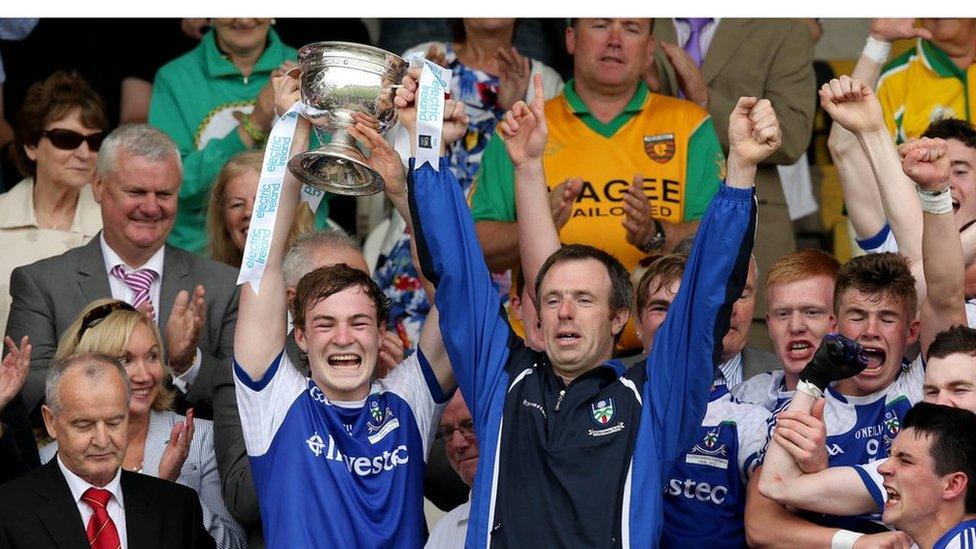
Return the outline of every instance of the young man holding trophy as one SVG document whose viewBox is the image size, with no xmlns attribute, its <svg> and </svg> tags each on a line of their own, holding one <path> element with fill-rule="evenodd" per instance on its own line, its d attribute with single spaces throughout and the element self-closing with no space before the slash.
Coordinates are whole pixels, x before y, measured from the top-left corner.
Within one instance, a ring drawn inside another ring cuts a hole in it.
<svg viewBox="0 0 976 549">
<path fill-rule="evenodd" d="M 366 273 L 343 264 L 317 269 L 300 279 L 292 310 L 296 342 L 309 355 L 310 379 L 300 374 L 283 351 L 288 330 L 282 261 L 288 233 L 303 186 L 285 163 L 307 149 L 311 126 L 323 120 L 345 119 L 360 122 L 376 137 L 369 160 L 359 157 L 350 177 L 361 175 L 368 185 L 380 177 L 392 202 L 406 208 L 405 178 L 399 157 L 374 129 L 391 123 L 394 86 L 403 77 L 404 62 L 382 66 L 368 61 L 387 53 L 364 46 L 351 49 L 349 44 L 329 50 L 328 46 L 303 60 L 301 81 L 287 75 L 275 78 L 276 110 L 281 116 L 269 140 L 241 274 L 244 281 L 235 337 L 234 373 L 239 410 L 263 523 L 265 539 L 269 547 L 422 547 L 424 526 L 422 484 L 427 449 L 437 427 L 442 406 L 456 385 L 440 335 L 435 308 L 423 330 L 419 349 L 382 380 L 372 381 L 379 345 L 385 332 L 386 298 Z M 333 86 L 349 75 L 340 70 L 320 71 L 322 64 L 344 64 L 356 67 L 355 86 Z M 310 156 L 329 173 L 329 163 L 348 163 L 353 151 L 343 152 L 338 161 L 321 149 Z M 363 80 L 372 78 L 372 104 L 363 101 Z M 328 99 L 311 94 L 320 87 L 331 87 Z M 322 106 L 330 100 L 339 105 L 327 113 Z M 453 113 L 465 125 L 463 110 Z M 354 98 L 340 95 L 353 87 Z M 352 129 L 353 137 L 366 137 Z"/>
</svg>

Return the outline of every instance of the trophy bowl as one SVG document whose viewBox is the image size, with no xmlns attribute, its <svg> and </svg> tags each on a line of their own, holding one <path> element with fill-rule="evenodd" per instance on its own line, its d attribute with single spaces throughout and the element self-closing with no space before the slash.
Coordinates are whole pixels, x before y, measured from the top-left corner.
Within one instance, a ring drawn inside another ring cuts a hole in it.
<svg viewBox="0 0 976 549">
<path fill-rule="evenodd" d="M 347 195 L 367 195 L 381 192 L 384 187 L 382 176 L 366 164 L 366 159 L 346 129 L 360 121 L 383 134 L 397 122 L 397 116 L 393 101 L 395 93 L 407 71 L 408 63 L 399 56 L 372 46 L 342 42 L 318 42 L 306 45 L 298 51 L 300 73 L 300 96 L 306 108 L 305 116 L 309 121 L 322 147 L 293 155 L 288 162 L 288 168 L 301 182 L 333 193 Z"/>
</svg>

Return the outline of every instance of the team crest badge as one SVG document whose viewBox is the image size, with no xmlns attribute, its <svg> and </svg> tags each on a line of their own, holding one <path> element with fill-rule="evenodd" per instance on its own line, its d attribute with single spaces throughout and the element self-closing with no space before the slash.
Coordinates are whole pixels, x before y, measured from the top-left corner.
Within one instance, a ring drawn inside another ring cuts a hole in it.
<svg viewBox="0 0 976 549">
<path fill-rule="evenodd" d="M 644 149 L 648 157 L 652 160 L 660 164 L 666 163 L 672 159 L 675 153 L 676 146 L 675 143 L 675 137 L 673 133 L 668 133 L 649 136 L 644 136 Z"/>
<path fill-rule="evenodd" d="M 709 431 L 705 436 L 703 440 L 705 447 L 710 449 L 714 447 L 718 440 L 719 436 L 718 431 Z"/>
<path fill-rule="evenodd" d="M 896 414 L 892 411 L 887 412 L 884 424 L 889 433 L 893 436 L 897 434 L 900 429 L 900 421 Z"/>
<path fill-rule="evenodd" d="M 612 419 L 615 413 L 614 404 L 612 397 L 607 399 L 602 399 L 595 403 L 591 403 L 591 410 L 593 419 L 598 423 L 602 425 L 608 424 Z"/>
<path fill-rule="evenodd" d="M 370 412 L 375 421 L 380 422 L 383 420 L 383 415 L 378 403 L 375 400 L 370 402 Z"/>
</svg>

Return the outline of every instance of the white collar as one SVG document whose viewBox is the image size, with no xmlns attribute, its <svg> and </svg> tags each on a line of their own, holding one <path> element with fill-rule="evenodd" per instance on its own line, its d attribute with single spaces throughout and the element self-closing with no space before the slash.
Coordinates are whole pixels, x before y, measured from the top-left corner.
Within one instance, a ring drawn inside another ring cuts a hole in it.
<svg viewBox="0 0 976 549">
<path fill-rule="evenodd" d="M 57 463 L 67 483 L 73 499 L 76 503 L 80 502 L 85 492 L 90 488 L 99 488 L 91 484 L 71 471 L 65 466 L 58 453 L 56 456 Z M 120 507 L 124 508 L 122 493 L 120 482 L 121 469 L 118 469 L 113 479 L 100 489 L 108 490 L 116 500 Z"/>
<path fill-rule="evenodd" d="M 117 265 L 122 265 L 130 270 L 141 269 L 143 268 L 152 270 L 161 278 L 163 273 L 165 245 L 161 246 L 143 265 L 137 266 L 128 265 L 106 242 L 103 230 L 99 235 L 100 244 L 106 268 L 106 272 L 110 272 Z"/>
<path fill-rule="evenodd" d="M 729 388 L 730 389 L 742 381 L 742 353 L 741 351 L 726 362 L 722 363 L 718 367 L 721 377 Z"/>
</svg>

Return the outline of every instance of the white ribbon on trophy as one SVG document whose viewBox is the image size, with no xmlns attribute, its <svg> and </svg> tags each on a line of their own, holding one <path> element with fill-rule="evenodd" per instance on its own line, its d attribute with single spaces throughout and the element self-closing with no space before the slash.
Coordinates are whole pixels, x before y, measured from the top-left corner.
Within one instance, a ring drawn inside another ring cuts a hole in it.
<svg viewBox="0 0 976 549">
<path fill-rule="evenodd" d="M 286 172 L 291 146 L 298 117 L 302 115 L 304 108 L 302 102 L 298 102 L 282 115 L 274 124 L 266 146 L 255 201 L 243 254 L 242 262 L 237 284 L 249 282 L 254 292 L 258 293 L 269 254 L 278 211 L 281 190 Z M 306 192 L 303 188 L 303 201 Z M 321 195 L 315 205 L 321 200 Z"/>
<path fill-rule="evenodd" d="M 435 171 L 439 171 L 439 161 L 445 99 L 445 94 L 450 92 L 452 74 L 451 70 L 440 66 L 427 59 L 422 59 L 423 66 L 417 92 L 417 128 L 415 140 L 415 170 L 419 169 L 426 161 Z M 415 66 L 417 57 L 410 57 L 411 66 Z"/>
</svg>

